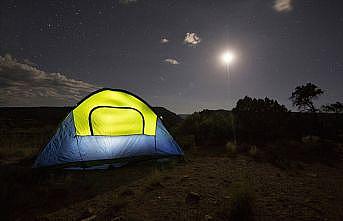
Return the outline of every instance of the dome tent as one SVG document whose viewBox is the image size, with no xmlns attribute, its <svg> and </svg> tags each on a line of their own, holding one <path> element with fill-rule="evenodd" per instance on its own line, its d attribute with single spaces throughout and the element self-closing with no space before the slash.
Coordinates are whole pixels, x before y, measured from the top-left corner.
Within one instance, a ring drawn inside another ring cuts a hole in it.
<svg viewBox="0 0 343 221">
<path fill-rule="evenodd" d="M 92 93 L 79 102 L 77 106 L 71 111 L 60 125 L 56 133 L 44 148 L 38 156 L 33 166 L 34 168 L 62 166 L 65 167 L 86 167 L 90 168 L 99 165 L 107 165 L 116 164 L 138 159 L 160 158 L 174 156 L 180 156 L 184 154 L 181 149 L 168 132 L 161 121 L 157 116 L 152 109 L 144 100 L 133 94 L 124 90 L 103 88 Z"/>
</svg>

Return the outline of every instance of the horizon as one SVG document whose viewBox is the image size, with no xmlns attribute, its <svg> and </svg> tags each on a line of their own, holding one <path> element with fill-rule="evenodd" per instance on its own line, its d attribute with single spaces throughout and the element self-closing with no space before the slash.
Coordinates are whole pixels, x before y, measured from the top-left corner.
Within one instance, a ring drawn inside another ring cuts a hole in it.
<svg viewBox="0 0 343 221">
<path fill-rule="evenodd" d="M 186 113 L 182 113 L 176 112 L 166 107 L 162 106 L 152 106 L 152 108 L 163 108 L 179 116 L 182 115 L 191 115 L 197 112 L 208 111 L 226 111 L 230 112 L 233 110 L 231 109 L 200 109 L 202 110 Z M 0 110 L 2 108 L 74 108 L 78 106 L 76 105 L 72 106 L 0 106 Z M 287 109 L 289 112 L 290 113 L 297 113 L 312 114 L 314 113 L 299 110 L 295 110 Z M 338 114 L 338 115 L 343 114 L 343 113 L 327 112 L 323 112 L 319 111 L 321 112 L 317 112 L 314 114 L 333 114 L 331 115 Z"/>
</svg>

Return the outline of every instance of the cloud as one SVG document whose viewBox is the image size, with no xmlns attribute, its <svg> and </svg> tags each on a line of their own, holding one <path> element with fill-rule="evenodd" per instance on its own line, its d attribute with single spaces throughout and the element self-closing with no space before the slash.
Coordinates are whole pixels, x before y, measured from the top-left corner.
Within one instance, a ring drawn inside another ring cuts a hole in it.
<svg viewBox="0 0 343 221">
<path fill-rule="evenodd" d="M 22 62 L 20 62 L 8 55 L 0 56 L 0 106 L 56 106 L 73 105 L 90 92 L 99 89 L 94 85 L 78 80 L 71 79 L 60 73 L 49 73 L 41 70 L 29 64 Z"/>
<path fill-rule="evenodd" d="M 162 37 L 160 41 L 160 43 L 165 44 L 169 42 L 169 41 L 166 37 Z"/>
<path fill-rule="evenodd" d="M 184 43 L 186 43 L 188 45 L 194 46 L 200 43 L 203 40 L 195 33 L 186 33 L 186 35 L 184 39 Z"/>
<path fill-rule="evenodd" d="M 175 59 L 169 58 L 165 59 L 164 61 L 169 64 L 176 65 L 180 64 L 180 62 Z"/>
<path fill-rule="evenodd" d="M 38 65 L 28 59 L 24 59 L 23 62 L 24 63 L 29 65 L 33 67 L 37 67 Z M 8 54 L 7 56 L 9 56 Z"/>
<path fill-rule="evenodd" d="M 293 0 L 275 0 L 274 5 L 275 6 L 273 6 L 276 11 L 280 12 L 284 12 L 291 11 L 293 9 L 293 5 L 292 4 Z"/>
<path fill-rule="evenodd" d="M 137 0 L 119 0 L 119 4 L 127 5 L 132 3 L 136 3 L 139 1 Z"/>
</svg>

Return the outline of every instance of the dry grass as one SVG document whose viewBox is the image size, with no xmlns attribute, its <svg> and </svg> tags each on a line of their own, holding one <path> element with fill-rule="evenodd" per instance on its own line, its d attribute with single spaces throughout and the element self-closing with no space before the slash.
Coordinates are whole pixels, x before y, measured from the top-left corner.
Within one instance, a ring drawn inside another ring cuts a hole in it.
<svg viewBox="0 0 343 221">
<path fill-rule="evenodd" d="M 229 193 L 231 197 L 229 198 L 229 202 L 223 204 L 222 208 L 220 208 L 217 214 L 218 219 L 222 220 L 237 221 L 249 221 L 254 220 L 254 214 L 253 210 L 255 199 L 255 193 L 253 188 L 249 182 L 246 176 L 245 178 L 230 188 Z"/>
<path fill-rule="evenodd" d="M 163 187 L 162 183 L 161 185 L 162 176 L 161 171 L 158 169 L 154 168 L 151 174 L 147 178 L 147 190 L 149 191 L 159 187 Z"/>
<path fill-rule="evenodd" d="M 37 154 L 38 152 L 38 148 L 0 148 L 0 160 L 18 159 L 27 158 L 31 158 Z"/>
<path fill-rule="evenodd" d="M 245 183 L 243 183 L 235 189 L 236 190 L 232 193 L 232 197 L 231 210 L 229 214 L 229 220 L 239 221 L 243 221 L 254 220 L 253 206 L 254 202 L 255 196 L 253 189 L 249 184 Z"/>
<path fill-rule="evenodd" d="M 250 156 L 255 158 L 257 155 L 258 151 L 256 145 L 251 145 L 249 150 L 248 153 Z"/>
<path fill-rule="evenodd" d="M 195 147 L 196 143 L 195 145 L 195 136 L 193 135 L 178 135 L 174 137 L 179 145 L 184 149 L 182 150 L 188 150 L 194 147 Z"/>
<path fill-rule="evenodd" d="M 302 136 L 301 140 L 304 144 L 311 145 L 318 144 L 320 141 L 320 137 L 316 136 L 312 136 L 311 135 L 303 137 Z"/>
</svg>

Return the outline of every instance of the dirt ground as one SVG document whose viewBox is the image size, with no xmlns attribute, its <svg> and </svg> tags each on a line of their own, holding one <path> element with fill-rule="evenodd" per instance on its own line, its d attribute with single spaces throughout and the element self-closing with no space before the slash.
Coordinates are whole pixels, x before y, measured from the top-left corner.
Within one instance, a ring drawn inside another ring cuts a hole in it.
<svg viewBox="0 0 343 221">
<path fill-rule="evenodd" d="M 186 158 L 185 162 L 174 163 L 165 167 L 155 167 L 150 174 L 139 179 L 119 186 L 85 201 L 75 203 L 65 208 L 37 217 L 41 220 L 168 220 L 225 220 L 225 214 L 229 214 L 232 198 L 236 187 L 240 185 L 247 185 L 251 188 L 254 195 L 253 206 L 253 219 L 258 220 L 343 220 L 343 210 L 341 206 L 343 202 L 343 187 L 342 164 L 331 167 L 320 164 L 302 164 L 296 168 L 288 170 L 281 170 L 268 163 L 258 162 L 249 157 L 240 155 L 235 157 L 203 156 L 195 156 Z M 192 202 L 186 199 L 188 195 L 195 196 Z M 106 172 L 102 175 L 106 176 Z"/>
</svg>

